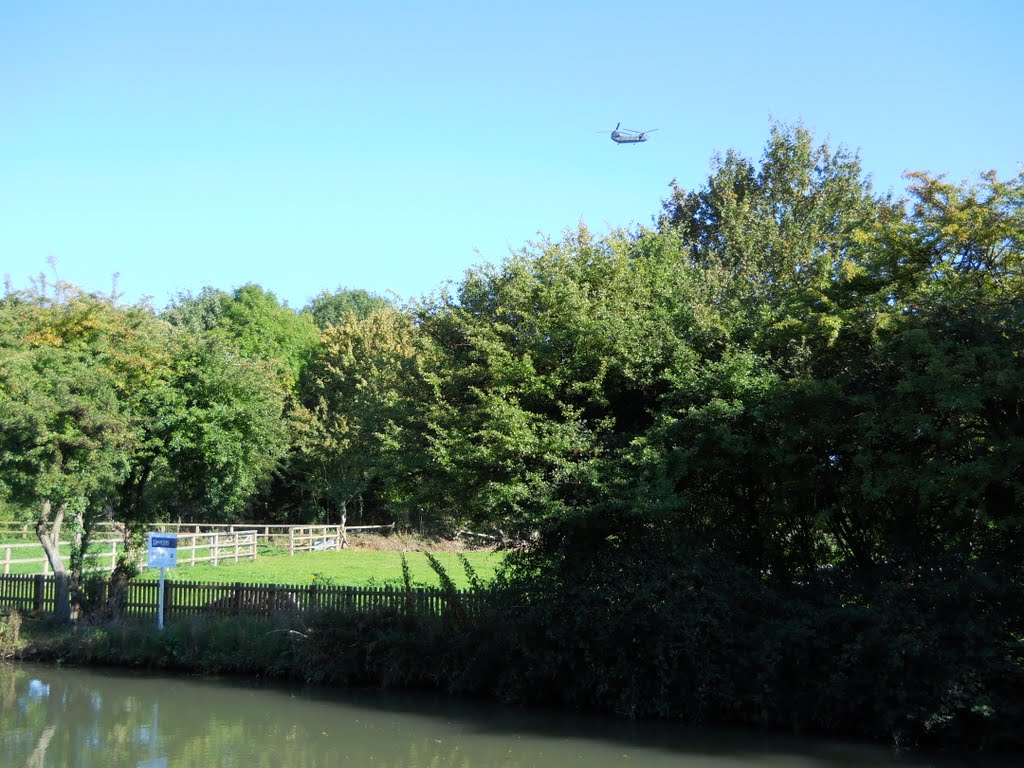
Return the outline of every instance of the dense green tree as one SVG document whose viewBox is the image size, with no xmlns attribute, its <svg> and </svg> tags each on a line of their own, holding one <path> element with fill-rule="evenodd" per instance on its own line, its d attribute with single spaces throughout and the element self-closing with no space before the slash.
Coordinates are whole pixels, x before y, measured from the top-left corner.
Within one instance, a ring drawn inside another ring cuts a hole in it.
<svg viewBox="0 0 1024 768">
<path fill-rule="evenodd" d="M 403 514 L 401 497 L 402 477 L 408 474 L 407 458 L 417 437 L 409 432 L 412 407 L 410 384 L 415 374 L 415 329 L 410 315 L 387 305 L 361 318 L 352 311 L 322 332 L 322 353 L 309 365 L 303 383 L 304 416 L 300 458 L 295 464 L 310 494 L 331 518 L 344 523 L 353 503 L 358 511 L 388 516 Z"/>
<path fill-rule="evenodd" d="M 272 454 L 277 468 L 268 484 L 261 481 L 259 498 L 252 500 L 249 509 L 261 519 L 277 521 L 306 519 L 310 502 L 305 496 L 305 483 L 291 466 L 296 457 L 303 410 L 297 399 L 297 386 L 306 366 L 319 352 L 319 332 L 309 312 L 297 312 L 257 285 L 247 284 L 229 293 L 207 287 L 197 296 L 183 295 L 163 314 L 170 322 L 193 333 L 220 336 L 222 350 L 234 349 L 241 360 L 275 376 L 286 399 L 282 418 L 289 431 L 288 451 Z M 275 452 L 278 444 L 274 440 L 270 446 Z"/>
<path fill-rule="evenodd" d="M 0 457 L 0 484 L 5 495 L 31 515 L 38 536 L 57 580 L 56 615 L 61 620 L 71 619 L 71 597 L 81 582 L 83 553 L 91 522 L 102 512 L 98 501 L 107 497 L 125 472 L 136 443 L 124 399 L 134 346 L 133 337 L 144 312 L 133 308 L 120 310 L 107 301 L 59 284 L 53 295 L 32 292 L 8 293 L 0 303 Z M 59 549 L 65 522 L 70 524 L 74 540 L 69 562 Z"/>
<path fill-rule="evenodd" d="M 292 436 L 285 417 L 286 393 L 274 375 L 271 363 L 243 358 L 217 334 L 198 334 L 183 334 L 172 341 L 168 383 L 170 398 L 158 424 L 162 437 L 161 459 L 162 469 L 154 502 L 166 517 L 193 520 L 234 521 L 247 511 L 257 493 L 266 486 L 284 458 Z"/>
<path fill-rule="evenodd" d="M 85 549 L 95 521 L 102 518 L 124 524 L 128 543 L 137 548 L 146 523 L 161 518 L 237 519 L 278 467 L 287 447 L 289 433 L 282 417 L 287 391 L 269 362 L 243 359 L 224 334 L 175 328 L 158 319 L 147 306 L 121 307 L 109 298 L 91 295 L 59 283 L 51 290 L 8 291 L 0 306 L 0 422 L 0 494 L 6 503 L 30 515 L 62 590 L 58 602 L 66 618 L 68 589 L 77 602 Z M 61 553 L 59 542 L 69 529 L 73 540 L 70 559 Z M 123 566 L 131 572 L 135 550 L 129 546 Z"/>
<path fill-rule="evenodd" d="M 912 233 L 904 262 L 916 266 L 916 278 L 901 292 L 892 291 L 886 322 L 878 329 L 861 377 L 860 416 L 852 425 L 847 452 L 851 486 L 861 493 L 861 514 L 875 537 L 874 561 L 922 563 L 949 556 L 965 559 L 984 558 L 1020 545 L 1018 509 L 1022 500 L 1024 372 L 1018 352 L 1024 342 L 1024 285 L 1020 269 L 1024 239 L 1024 184 L 1021 177 L 1005 183 L 986 173 L 980 186 L 953 186 L 941 179 L 914 173 L 910 190 L 911 210 L 907 225 Z M 846 390 L 855 383 L 843 380 Z"/>
<path fill-rule="evenodd" d="M 345 323 L 348 314 L 354 314 L 357 319 L 365 319 L 375 312 L 388 308 L 393 304 L 387 299 L 361 289 L 339 288 L 335 292 L 322 291 L 313 298 L 305 309 L 312 317 L 317 327 L 322 330 Z"/>
<path fill-rule="evenodd" d="M 247 284 L 229 293 L 210 288 L 205 289 L 197 296 L 181 295 L 163 315 L 169 322 L 193 331 L 215 332 L 223 334 L 235 344 L 242 358 L 269 362 L 290 389 L 294 388 L 305 364 L 318 345 L 318 332 L 311 316 L 297 311 L 278 301 L 274 294 L 254 284 Z"/>
<path fill-rule="evenodd" d="M 815 144 L 808 130 L 775 126 L 759 166 L 732 151 L 716 160 L 706 185 L 689 193 L 677 188 L 662 210 L 661 231 L 676 233 L 682 242 L 681 267 L 695 271 L 722 332 L 713 348 L 705 350 L 688 384 L 673 389 L 658 412 L 656 428 L 647 436 L 648 480 L 676 488 L 692 512 L 686 524 L 716 531 L 746 564 L 787 579 L 799 572 L 806 578 L 816 570 L 822 544 L 817 527 L 834 485 L 838 451 L 832 426 L 841 422 L 847 407 L 833 383 L 821 375 L 830 365 L 845 370 L 849 357 L 861 358 L 871 334 L 861 321 L 888 309 L 888 284 L 878 275 L 869 281 L 871 237 L 881 221 L 898 215 L 898 205 L 875 197 L 862 175 L 858 159 L 846 151 Z"/>
<path fill-rule="evenodd" d="M 455 295 L 441 295 L 421 310 L 420 326 L 433 348 L 425 374 L 431 392 L 428 447 L 437 473 L 430 484 L 438 499 L 477 523 L 526 534 L 545 524 L 561 524 L 577 517 L 591 518 L 596 509 L 630 515 L 633 507 L 620 505 L 623 477 L 620 470 L 632 444 L 649 426 L 674 372 L 688 371 L 694 356 L 692 348 L 714 335 L 713 321 L 699 313 L 698 287 L 685 270 L 679 270 L 674 236 L 649 233 L 637 240 L 621 232 L 599 241 L 583 227 L 559 243 L 542 243 L 538 252 L 515 255 L 497 267 L 483 267 L 469 273 Z"/>
</svg>

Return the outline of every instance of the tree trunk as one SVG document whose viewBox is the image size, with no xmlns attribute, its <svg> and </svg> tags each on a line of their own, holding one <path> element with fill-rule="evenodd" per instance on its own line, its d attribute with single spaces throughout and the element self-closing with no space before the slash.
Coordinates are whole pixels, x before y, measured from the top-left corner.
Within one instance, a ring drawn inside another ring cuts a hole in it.
<svg viewBox="0 0 1024 768">
<path fill-rule="evenodd" d="M 40 735 L 31 754 L 30 754 L 26 763 L 26 768 L 43 768 L 48 747 L 57 728 L 52 725 L 47 725 L 43 730 Z"/>
<path fill-rule="evenodd" d="M 71 621 L 77 621 L 81 614 L 85 603 L 85 596 L 83 590 L 84 556 L 89 544 L 90 532 L 85 529 L 84 513 L 78 510 L 75 514 L 75 522 L 72 543 L 72 548 L 69 559 L 70 563 L 69 571 L 70 581 Z"/>
<path fill-rule="evenodd" d="M 52 506 L 49 499 L 43 501 L 36 524 L 36 532 L 54 575 L 55 585 L 54 619 L 60 622 L 70 623 L 72 619 L 70 595 L 70 580 L 67 567 L 59 548 L 60 536 L 65 510 L 63 505 L 59 506 L 51 521 Z"/>
</svg>

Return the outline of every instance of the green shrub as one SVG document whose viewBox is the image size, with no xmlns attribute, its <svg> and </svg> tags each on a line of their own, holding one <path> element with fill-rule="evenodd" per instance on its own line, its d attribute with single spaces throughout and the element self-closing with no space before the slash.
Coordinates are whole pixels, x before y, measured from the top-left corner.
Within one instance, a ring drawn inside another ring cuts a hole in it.
<svg viewBox="0 0 1024 768">
<path fill-rule="evenodd" d="M 12 610 L 4 614 L 0 614 L 0 659 L 5 659 L 13 657 L 20 650 L 22 618 L 20 612 L 16 610 Z"/>
</svg>

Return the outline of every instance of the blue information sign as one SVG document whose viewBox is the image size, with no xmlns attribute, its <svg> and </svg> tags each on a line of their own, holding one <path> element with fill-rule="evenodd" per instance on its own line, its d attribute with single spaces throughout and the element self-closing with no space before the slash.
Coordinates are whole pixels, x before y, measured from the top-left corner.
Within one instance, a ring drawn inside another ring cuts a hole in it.
<svg viewBox="0 0 1024 768">
<path fill-rule="evenodd" d="M 153 568 L 176 568 L 177 554 L 177 534 L 148 533 L 148 557 L 147 566 Z"/>
</svg>

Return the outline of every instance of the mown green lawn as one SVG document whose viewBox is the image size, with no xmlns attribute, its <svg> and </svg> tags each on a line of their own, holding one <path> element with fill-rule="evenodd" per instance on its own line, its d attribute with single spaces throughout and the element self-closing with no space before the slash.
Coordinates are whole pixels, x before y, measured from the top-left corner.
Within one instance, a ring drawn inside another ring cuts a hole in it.
<svg viewBox="0 0 1024 768">
<path fill-rule="evenodd" d="M 316 575 L 318 580 L 325 579 L 339 586 L 379 586 L 402 583 L 401 551 L 350 550 L 296 553 L 293 557 L 279 551 L 261 549 L 258 559 L 223 564 L 216 566 L 204 564 L 167 569 L 167 580 L 224 583 L 261 583 L 309 585 Z M 438 586 L 439 581 L 423 552 L 406 552 L 405 557 L 408 563 L 412 580 L 417 585 Z M 478 576 L 485 581 L 492 579 L 503 557 L 502 553 L 471 551 L 464 554 Z M 462 589 L 470 585 L 466 573 L 455 552 L 439 552 L 434 554 L 454 583 Z M 160 571 L 146 568 L 138 578 L 156 580 Z"/>
</svg>

